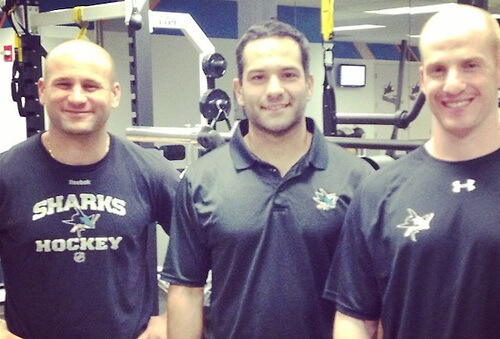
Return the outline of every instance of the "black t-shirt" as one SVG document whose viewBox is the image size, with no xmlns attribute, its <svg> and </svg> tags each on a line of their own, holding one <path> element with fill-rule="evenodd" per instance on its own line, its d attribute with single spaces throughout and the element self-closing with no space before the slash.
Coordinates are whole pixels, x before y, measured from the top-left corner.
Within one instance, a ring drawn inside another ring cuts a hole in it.
<svg viewBox="0 0 500 339">
<path fill-rule="evenodd" d="M 146 327 L 150 316 L 155 314 L 158 301 L 156 270 L 156 220 L 167 230 L 170 224 L 171 208 L 179 176 L 175 169 L 161 155 L 151 150 L 147 151 L 131 143 L 112 136 L 109 153 L 98 163 L 86 166 L 68 166 L 53 160 L 43 147 L 39 134 L 18 145 L 0 156 L 0 251 L 7 293 L 5 308 L 8 327 L 14 333 L 25 338 L 136 338 Z"/>
<path fill-rule="evenodd" d="M 469 161 L 447 162 L 431 158 L 422 147 L 392 165 L 377 172 L 363 184 L 349 210 L 338 250 L 325 291 L 325 297 L 337 301 L 338 311 L 356 318 L 371 320 L 381 319 L 385 338 L 500 338 L 500 151 Z"/>
</svg>

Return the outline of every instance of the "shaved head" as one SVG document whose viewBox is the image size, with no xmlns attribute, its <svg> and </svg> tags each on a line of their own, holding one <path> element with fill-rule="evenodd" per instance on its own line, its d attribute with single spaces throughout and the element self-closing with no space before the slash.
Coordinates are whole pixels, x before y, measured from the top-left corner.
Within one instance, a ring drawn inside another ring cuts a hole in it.
<svg viewBox="0 0 500 339">
<path fill-rule="evenodd" d="M 487 43 L 491 46 L 494 57 L 497 61 L 500 53 L 500 30 L 499 25 L 495 19 L 486 11 L 475 6 L 458 4 L 453 4 L 432 16 L 423 27 L 420 38 L 419 47 L 422 59 L 425 63 L 427 52 L 426 46 L 438 42 L 450 39 L 450 37 L 458 37 L 473 32 L 476 34 L 477 38 L 483 38 L 487 39 Z"/>
<path fill-rule="evenodd" d="M 50 130 L 53 135 L 68 136 L 72 138 L 77 135 L 93 137 L 98 134 L 103 141 L 106 137 L 106 123 L 112 109 L 118 106 L 121 95 L 121 89 L 119 83 L 115 81 L 115 66 L 109 53 L 97 44 L 86 40 L 71 40 L 63 43 L 54 48 L 47 56 L 45 60 L 44 77 L 39 79 L 38 84 L 39 101 L 45 108 L 50 120 Z"/>
<path fill-rule="evenodd" d="M 112 58 L 106 50 L 100 46 L 90 41 L 81 39 L 77 39 L 71 40 L 62 43 L 53 49 L 47 56 L 45 62 L 44 78 L 47 80 L 50 79 L 53 68 L 56 63 L 61 60 L 71 60 L 76 63 L 92 61 L 91 62 L 102 67 L 107 72 L 109 72 L 109 79 L 110 83 L 115 82 L 115 66 Z"/>
<path fill-rule="evenodd" d="M 469 5 L 451 4 L 443 10 L 432 16 L 424 26 L 421 34 L 419 47 L 422 61 L 420 69 L 420 83 L 433 116 L 433 133 L 431 150 L 434 155 L 443 159 L 463 160 L 486 154 L 498 147 L 498 89 L 500 85 L 500 28 L 495 19 L 485 10 Z M 468 147 L 455 149 L 457 141 Z"/>
</svg>

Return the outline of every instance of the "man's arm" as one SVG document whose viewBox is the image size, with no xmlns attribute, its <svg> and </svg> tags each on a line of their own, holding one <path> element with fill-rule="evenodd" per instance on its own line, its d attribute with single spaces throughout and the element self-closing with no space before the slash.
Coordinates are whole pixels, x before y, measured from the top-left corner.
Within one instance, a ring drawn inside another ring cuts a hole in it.
<svg viewBox="0 0 500 339">
<path fill-rule="evenodd" d="M 203 304 L 204 296 L 202 287 L 190 287 L 170 284 L 167 296 L 167 330 L 169 339 L 179 339 L 201 338 L 203 326 Z"/>
<path fill-rule="evenodd" d="M 333 339 L 377 339 L 378 321 L 363 320 L 348 316 L 344 314 L 337 311 L 335 315 L 333 334 Z"/>
<path fill-rule="evenodd" d="M 9 331 L 8 330 L 6 322 L 2 319 L 0 319 L 0 339 L 20 339 L 21 337 L 15 335 Z"/>
<path fill-rule="evenodd" d="M 151 316 L 146 329 L 137 339 L 167 339 L 166 316 L 164 313 L 163 315 Z"/>
</svg>

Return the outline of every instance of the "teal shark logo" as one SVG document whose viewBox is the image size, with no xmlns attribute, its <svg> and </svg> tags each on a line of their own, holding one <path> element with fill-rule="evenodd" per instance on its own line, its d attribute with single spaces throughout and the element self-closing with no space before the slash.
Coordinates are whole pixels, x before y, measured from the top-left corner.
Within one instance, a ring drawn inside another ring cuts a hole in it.
<svg viewBox="0 0 500 339">
<path fill-rule="evenodd" d="M 75 214 L 73 214 L 70 220 L 63 220 L 62 222 L 73 226 L 70 232 L 73 233 L 77 233 L 77 237 L 81 237 L 81 232 L 85 231 L 89 229 L 96 229 L 96 223 L 100 217 L 100 214 L 93 214 L 89 216 L 85 215 L 85 213 L 79 208 L 75 208 Z"/>
<path fill-rule="evenodd" d="M 313 199 L 316 203 L 316 208 L 320 210 L 329 211 L 327 210 L 335 209 L 338 199 L 338 196 L 334 193 L 327 193 L 323 188 L 319 188 L 315 193 L 315 195 Z"/>
</svg>

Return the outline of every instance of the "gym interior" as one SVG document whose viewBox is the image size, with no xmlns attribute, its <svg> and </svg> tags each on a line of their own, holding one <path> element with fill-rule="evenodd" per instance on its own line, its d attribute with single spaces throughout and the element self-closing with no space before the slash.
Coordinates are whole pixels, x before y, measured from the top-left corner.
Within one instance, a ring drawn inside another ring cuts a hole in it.
<svg viewBox="0 0 500 339">
<path fill-rule="evenodd" d="M 381 1 L 337 0 L 327 14 L 333 19 L 329 24 L 324 16 L 324 2 L 333 5 L 333 1 L 304 0 L 183 0 L 115 1 L 80 0 L 40 1 L 17 1 L 19 13 L 12 16 L 15 22 L 9 21 L 3 12 L 0 33 L 0 99 L 2 106 L 0 117 L 0 153 L 46 127 L 47 118 L 42 115 L 27 123 L 34 112 L 20 112 L 20 105 L 28 109 L 29 94 L 23 92 L 23 71 L 14 67 L 20 43 L 16 34 L 40 36 L 40 45 L 46 52 L 65 40 L 77 37 L 84 30 L 87 38 L 100 44 L 110 52 L 116 63 L 117 80 L 122 84 L 122 99 L 119 107 L 113 111 L 107 126 L 112 134 L 159 147 L 174 162 L 180 171 L 196 158 L 204 148 L 198 137 L 203 125 L 210 124 L 216 128 L 218 140 L 230 137 L 231 130 L 244 114 L 236 102 L 232 88 L 233 78 L 237 76 L 235 49 L 239 35 L 254 22 L 273 17 L 291 24 L 304 32 L 311 43 L 311 73 L 315 76 L 313 96 L 306 108 L 306 115 L 313 118 L 325 135 L 350 148 L 360 156 L 368 157 L 375 167 L 403 155 L 414 146 L 422 143 L 430 136 L 430 110 L 420 101 L 418 35 L 422 25 L 437 8 L 431 8 L 448 2 L 440 0 L 385 0 Z M 162 266 L 168 238 L 158 226 L 158 267 Z M 416 110 L 416 114 L 406 127 L 398 124 L 401 116 Z M 492 13 L 500 13 L 500 0 L 485 1 Z M 376 11 L 391 8 L 408 8 L 400 14 L 388 15 Z M 221 97 L 224 102 L 222 116 L 215 116 L 221 109 L 217 102 Z M 351 146 L 351 139 L 358 139 L 363 145 Z M 417 11 L 423 6 L 432 6 L 428 11 Z M 36 43 L 24 42 L 36 50 Z M 76 11 L 80 11 L 79 19 L 74 19 Z M 0 1 L 3 7 L 10 1 Z M 337 118 L 332 125 L 332 115 Z M 397 141 L 403 146 L 398 150 Z"/>
</svg>

